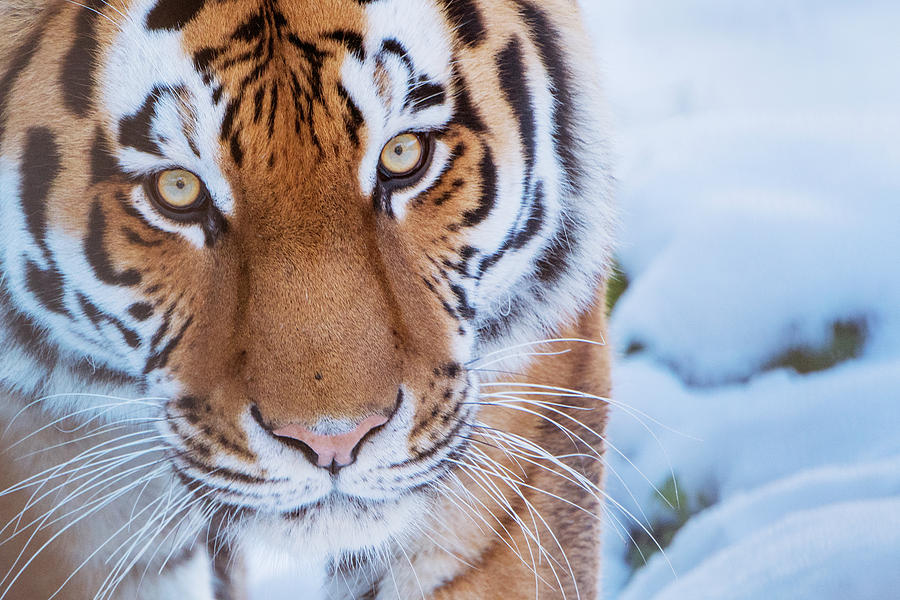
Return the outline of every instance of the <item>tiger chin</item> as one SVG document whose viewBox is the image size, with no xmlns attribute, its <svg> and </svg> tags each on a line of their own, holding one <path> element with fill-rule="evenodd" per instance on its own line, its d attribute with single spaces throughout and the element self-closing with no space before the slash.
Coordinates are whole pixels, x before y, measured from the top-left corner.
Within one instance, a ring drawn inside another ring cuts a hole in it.
<svg viewBox="0 0 900 600">
<path fill-rule="evenodd" d="M 4 431 L 0 493 L 0 596 L 4 600 L 212 599 L 245 598 L 251 557 L 290 566 L 325 564 L 328 597 L 346 599 L 589 599 L 598 594 L 603 430 L 610 388 L 604 293 L 615 229 L 608 141 L 592 51 L 574 0 L 2 0 L 0 7 L 0 423 Z"/>
</svg>

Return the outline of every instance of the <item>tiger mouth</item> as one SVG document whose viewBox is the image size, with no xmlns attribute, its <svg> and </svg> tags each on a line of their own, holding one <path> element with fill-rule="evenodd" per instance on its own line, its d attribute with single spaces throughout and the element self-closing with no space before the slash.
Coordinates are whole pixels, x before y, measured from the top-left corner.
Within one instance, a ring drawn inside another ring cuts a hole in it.
<svg viewBox="0 0 900 600">
<path fill-rule="evenodd" d="M 326 469 L 316 469 L 311 477 L 302 478 L 257 476 L 220 466 L 212 469 L 188 454 L 175 452 L 171 457 L 173 469 L 185 487 L 197 498 L 225 507 L 269 514 L 276 514 L 297 519 L 328 507 L 357 507 L 363 512 L 379 507 L 387 507 L 405 496 L 434 494 L 435 489 L 453 470 L 455 463 L 465 452 L 470 440 L 466 432 L 468 418 L 461 418 L 441 439 L 425 451 L 409 459 L 380 466 L 374 471 L 361 469 L 352 465 L 336 472 Z M 379 476 L 386 478 L 379 483 L 367 484 Z M 314 496 L 307 495 L 312 487 L 318 487 Z"/>
</svg>

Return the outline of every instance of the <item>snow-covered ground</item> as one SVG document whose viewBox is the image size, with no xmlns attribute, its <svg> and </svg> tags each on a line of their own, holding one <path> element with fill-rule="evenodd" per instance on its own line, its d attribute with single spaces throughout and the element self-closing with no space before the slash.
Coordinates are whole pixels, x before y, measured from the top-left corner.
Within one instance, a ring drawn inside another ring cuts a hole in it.
<svg viewBox="0 0 900 600">
<path fill-rule="evenodd" d="M 647 547 L 639 525 L 622 513 L 607 527 L 604 573 L 606 598 L 626 600 L 715 599 L 876 599 L 900 597 L 900 227 L 900 4 L 894 1 L 785 0 L 781 2 L 713 0 L 583 0 L 599 46 L 618 128 L 623 239 L 619 260 L 631 284 L 612 314 L 613 340 L 622 354 L 615 369 L 616 399 L 643 412 L 642 423 L 622 410 L 614 413 L 607 437 L 628 459 L 610 451 L 609 493 L 639 521 L 657 524 L 687 521 L 663 554 L 656 552 L 643 567 L 629 534 Z M 835 324 L 851 325 L 850 361 L 805 375 L 775 368 L 790 350 L 832 347 Z"/>
<path fill-rule="evenodd" d="M 610 451 L 609 494 L 638 520 L 654 524 L 687 520 L 663 553 L 635 562 L 631 536 L 640 537 L 641 527 L 621 512 L 608 524 L 604 550 L 605 598 L 627 600 L 886 599 L 900 597 L 900 229 L 900 4 L 895 0 L 581 0 L 597 39 L 617 129 L 623 232 L 620 262 L 631 283 L 613 313 L 613 339 L 621 355 L 615 368 L 616 399 L 648 416 L 614 412 L 607 437 L 620 454 Z M 805 375 L 776 367 L 790 350 L 831 347 L 836 324 L 851 325 L 850 361 Z M 314 598 L 293 579 L 284 582 L 287 597 Z M 278 595 L 267 585 L 266 600 Z"/>
</svg>

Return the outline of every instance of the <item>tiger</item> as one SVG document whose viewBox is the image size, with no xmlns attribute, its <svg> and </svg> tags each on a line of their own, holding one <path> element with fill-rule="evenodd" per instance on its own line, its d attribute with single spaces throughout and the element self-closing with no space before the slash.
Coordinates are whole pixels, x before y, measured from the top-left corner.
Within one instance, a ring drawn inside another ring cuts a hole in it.
<svg viewBox="0 0 900 600">
<path fill-rule="evenodd" d="M 592 42 L 576 0 L 1 0 L 0 22 L 0 426 L 3 430 L 0 485 L 0 600 L 234 600 L 248 598 L 259 564 L 303 572 L 322 566 L 323 595 L 344 600 L 590 599 L 599 595 L 605 423 L 612 396 L 605 291 L 611 273 L 617 225 L 610 127 Z"/>
</svg>

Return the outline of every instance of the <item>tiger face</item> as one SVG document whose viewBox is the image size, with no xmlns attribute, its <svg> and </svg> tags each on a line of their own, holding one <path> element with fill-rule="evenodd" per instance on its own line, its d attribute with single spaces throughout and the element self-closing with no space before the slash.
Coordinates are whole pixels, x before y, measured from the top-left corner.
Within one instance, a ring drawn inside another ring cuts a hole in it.
<svg viewBox="0 0 900 600">
<path fill-rule="evenodd" d="M 230 528 L 261 529 L 329 555 L 374 547 L 403 531 L 428 507 L 437 485 L 465 449 L 482 382 L 493 376 L 474 367 L 480 357 L 553 334 L 589 305 L 608 261 L 612 226 L 605 141 L 586 42 L 571 1 L 487 0 L 86 0 L 85 6 L 47 1 L 10 54 L 0 88 L 0 337 L 6 355 L 0 363 L 0 383 L 26 396 L 99 390 L 145 401 L 112 406 L 87 398 L 59 397 L 50 408 L 106 418 L 144 417 L 166 437 L 168 460 L 184 486 L 211 506 L 233 511 Z"/>
</svg>

